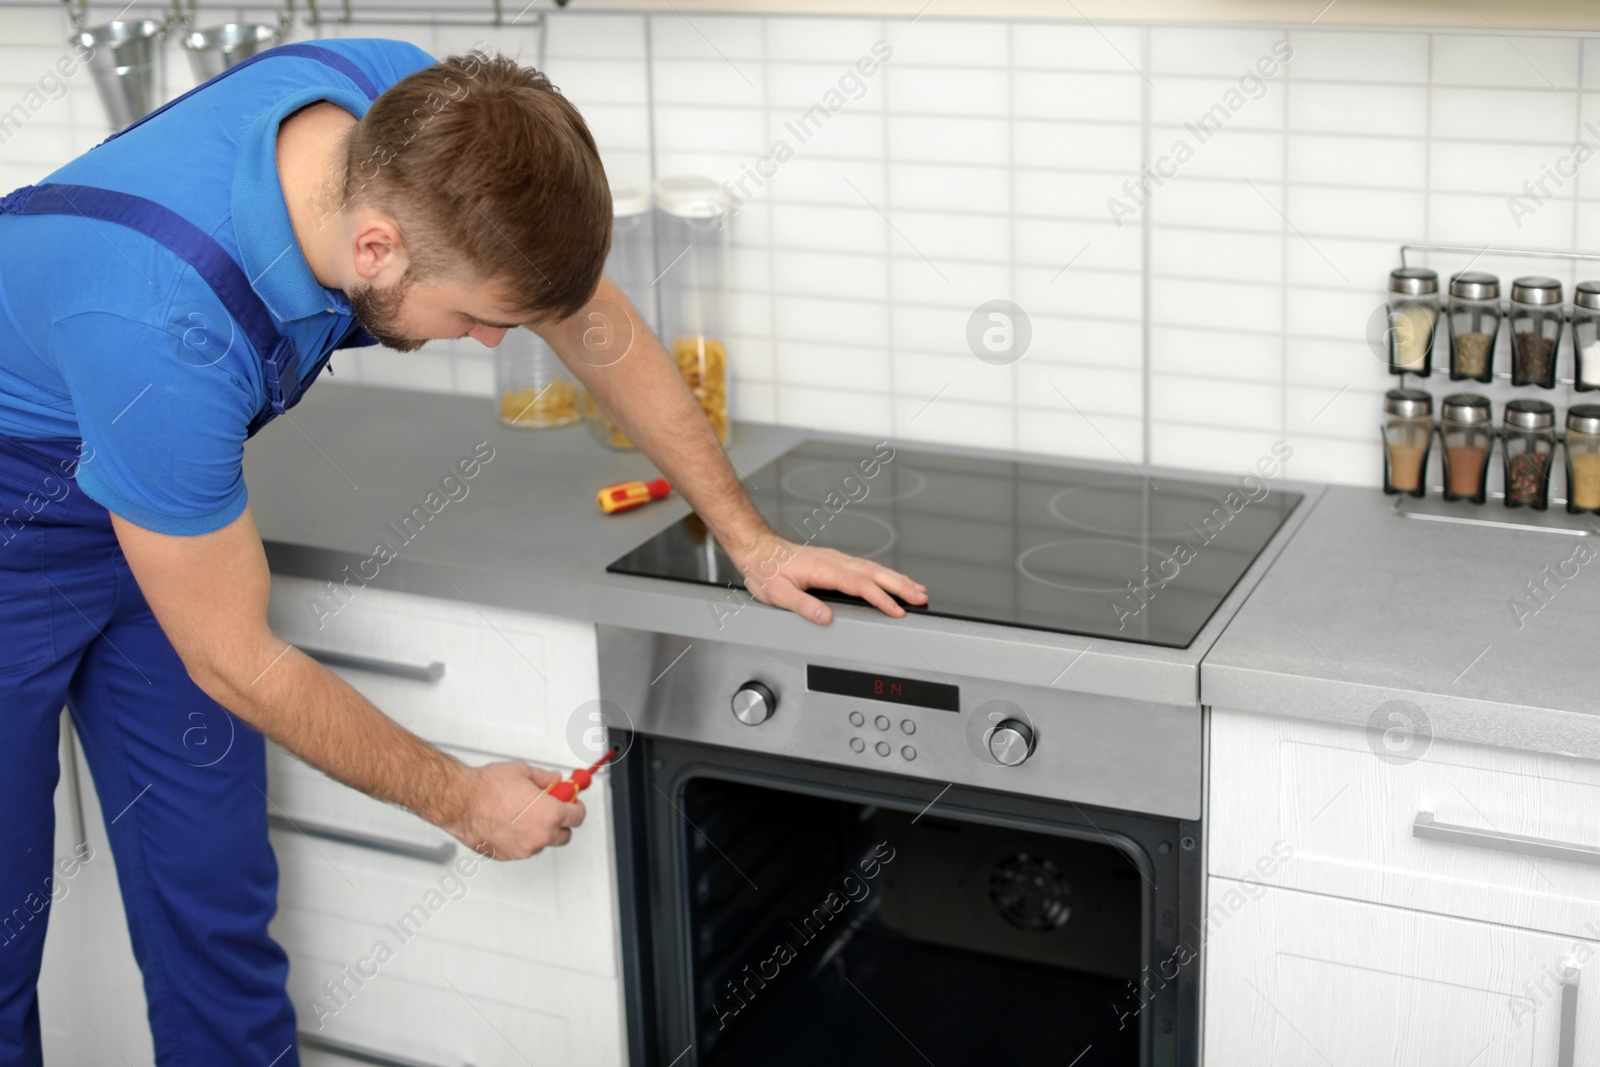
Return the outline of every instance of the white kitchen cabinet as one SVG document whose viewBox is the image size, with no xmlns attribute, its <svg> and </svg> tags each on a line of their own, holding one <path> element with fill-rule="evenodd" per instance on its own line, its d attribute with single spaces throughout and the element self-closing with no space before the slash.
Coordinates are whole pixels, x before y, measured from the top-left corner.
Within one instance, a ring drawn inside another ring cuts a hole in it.
<svg viewBox="0 0 1600 1067">
<path fill-rule="evenodd" d="M 1214 876 L 1255 878 L 1280 886 L 1589 939 L 1600 938 L 1600 763 L 1433 739 L 1418 760 L 1388 763 L 1373 750 L 1387 751 L 1362 728 L 1214 709 L 1211 716 L 1208 869 Z"/>
<path fill-rule="evenodd" d="M 306 579 L 276 577 L 268 616 L 276 634 L 322 659 L 389 716 L 429 740 L 561 765 L 577 759 L 566 736 L 569 720 L 599 698 L 595 635 L 593 624 L 368 588 L 353 590 L 342 605 L 323 584 Z"/>
<path fill-rule="evenodd" d="M 1228 898 L 1238 906 L 1212 927 L 1205 948 L 1204 1063 L 1211 1067 L 1513 1067 L 1578 1067 L 1600 1063 L 1600 945 L 1586 941 L 1212 877 L 1207 883 L 1211 907 Z"/>
</svg>

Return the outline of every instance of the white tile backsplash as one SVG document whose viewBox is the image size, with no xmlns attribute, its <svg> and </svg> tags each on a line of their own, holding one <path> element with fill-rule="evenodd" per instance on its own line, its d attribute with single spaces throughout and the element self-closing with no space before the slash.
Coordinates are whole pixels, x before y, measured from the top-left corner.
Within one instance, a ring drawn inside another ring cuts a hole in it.
<svg viewBox="0 0 1600 1067">
<path fill-rule="evenodd" d="M 613 179 L 645 185 L 656 175 L 694 173 L 736 182 L 782 139 L 794 152 L 733 216 L 729 329 L 736 415 L 824 429 L 1228 472 L 1243 471 L 1280 436 L 1294 444 L 1294 476 L 1374 485 L 1380 458 L 1373 427 L 1390 377 L 1366 339 L 1402 240 L 1560 249 L 1600 248 L 1600 42 L 1575 35 L 1166 25 L 1037 20 L 712 15 L 688 10 L 670 14 L 552 12 L 543 48 L 549 74 L 587 116 Z M 105 119 L 88 77 L 79 76 L 17 129 L 0 128 L 0 177 L 9 187 L 33 181 L 104 137 Z M 493 389 L 492 354 L 454 341 L 412 355 L 369 350 L 339 356 L 340 378 L 486 395 Z M 67 22 L 58 9 L 6 6 L 0 60 L 0 113 L 19 99 L 61 51 Z M 387 25 L 359 20 L 329 33 L 403 36 L 439 55 L 483 42 L 534 63 L 541 48 L 536 26 Z M 981 302 L 1013 300 L 1031 318 L 1032 344 L 1019 363 L 999 368 L 975 359 L 966 346 L 967 320 Z M 1508 200 L 1555 169 L 1580 137 L 1598 154 L 1519 217 Z M 1567 263 L 1489 255 L 1473 264 L 1503 276 L 1550 272 L 1570 285 L 1586 272 Z M 1260 82 L 1239 80 L 1286 39 L 1294 54 Z M 182 53 L 170 46 L 165 86 L 171 95 L 192 83 Z M 829 115 L 803 142 L 790 126 L 816 104 Z M 854 70 L 879 40 L 894 52 L 868 76 Z M 1444 274 L 1472 256 L 1423 256 Z M 1194 128 L 1207 113 L 1220 133 Z"/>
</svg>

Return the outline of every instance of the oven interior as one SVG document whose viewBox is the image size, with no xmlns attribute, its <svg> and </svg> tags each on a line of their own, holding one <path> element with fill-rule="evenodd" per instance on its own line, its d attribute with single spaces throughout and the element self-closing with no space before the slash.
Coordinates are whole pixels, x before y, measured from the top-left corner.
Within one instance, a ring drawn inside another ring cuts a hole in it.
<svg viewBox="0 0 1600 1067">
<path fill-rule="evenodd" d="M 707 776 L 687 779 L 680 798 L 680 865 L 697 1063 L 705 1067 L 868 1062 L 878 1067 L 940 1063 L 1072 1063 L 1079 1067 L 1139 1064 L 1139 1025 L 1126 1019 L 1129 990 L 1140 974 L 1146 918 L 1140 873 L 1125 854 L 1107 842 L 901 810 Z"/>
</svg>

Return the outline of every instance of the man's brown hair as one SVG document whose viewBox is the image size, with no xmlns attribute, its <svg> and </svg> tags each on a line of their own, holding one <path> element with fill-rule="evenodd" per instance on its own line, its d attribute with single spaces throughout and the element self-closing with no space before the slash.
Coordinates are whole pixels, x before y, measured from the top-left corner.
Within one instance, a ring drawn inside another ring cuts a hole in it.
<svg viewBox="0 0 1600 1067">
<path fill-rule="evenodd" d="M 395 216 L 418 279 L 447 271 L 462 261 L 483 280 L 506 286 L 516 309 L 530 319 L 563 318 L 582 308 L 595 293 L 609 248 L 612 224 L 611 194 L 596 145 L 579 112 L 542 74 L 507 57 L 474 51 L 411 74 L 380 95 L 348 137 L 343 203 L 369 203 Z"/>
</svg>

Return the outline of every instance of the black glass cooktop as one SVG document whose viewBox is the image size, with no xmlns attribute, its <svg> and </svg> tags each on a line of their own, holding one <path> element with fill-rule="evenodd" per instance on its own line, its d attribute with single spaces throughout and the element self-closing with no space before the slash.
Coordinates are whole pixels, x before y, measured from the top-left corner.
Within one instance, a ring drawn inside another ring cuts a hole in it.
<svg viewBox="0 0 1600 1067">
<path fill-rule="evenodd" d="M 871 558 L 915 578 L 930 590 L 927 614 L 1180 648 L 1187 647 L 1303 497 L 1255 475 L 1232 481 L 1145 476 L 1131 468 L 1118 472 L 948 455 L 883 445 L 806 442 L 750 476 L 752 501 L 775 530 L 793 540 Z M 744 578 L 692 514 L 610 565 L 612 572 L 720 586 L 744 586 Z"/>
</svg>

